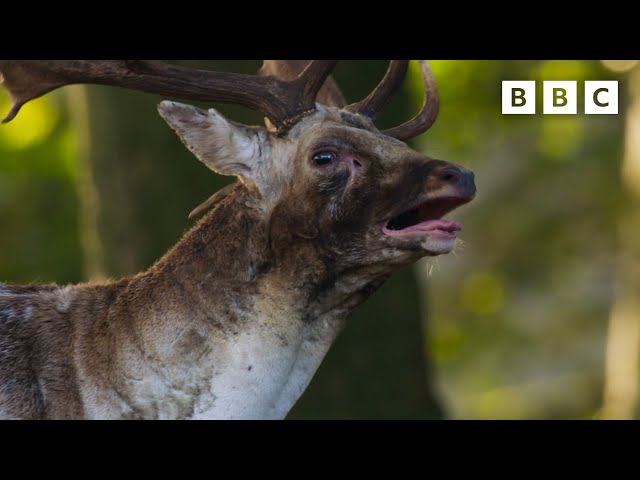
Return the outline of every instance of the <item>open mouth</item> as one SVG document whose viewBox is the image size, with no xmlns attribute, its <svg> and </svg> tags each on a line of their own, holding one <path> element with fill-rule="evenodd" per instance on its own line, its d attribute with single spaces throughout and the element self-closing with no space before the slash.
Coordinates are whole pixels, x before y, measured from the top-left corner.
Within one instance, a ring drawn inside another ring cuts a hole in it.
<svg viewBox="0 0 640 480">
<path fill-rule="evenodd" d="M 455 238 L 456 232 L 462 229 L 462 225 L 456 221 L 441 220 L 441 217 L 470 200 L 459 197 L 443 197 L 431 199 L 399 214 L 395 216 L 387 223 L 383 229 L 384 233 L 389 236 L 402 236 L 411 234 L 428 232 L 433 236 L 445 239 L 450 239 Z"/>
</svg>

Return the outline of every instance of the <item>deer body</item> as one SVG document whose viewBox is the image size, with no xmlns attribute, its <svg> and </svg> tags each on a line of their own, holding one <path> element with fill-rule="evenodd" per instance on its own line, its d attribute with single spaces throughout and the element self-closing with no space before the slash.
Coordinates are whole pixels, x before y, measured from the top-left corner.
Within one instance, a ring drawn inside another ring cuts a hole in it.
<svg viewBox="0 0 640 480">
<path fill-rule="evenodd" d="M 475 196 L 474 176 L 464 168 L 420 155 L 390 133 L 405 136 L 417 128 L 409 122 L 386 135 L 377 130 L 369 116 L 378 102 L 373 93 L 354 112 L 330 106 L 296 107 L 294 120 L 281 119 L 276 132 L 232 123 L 216 112 L 167 101 L 160 103 L 159 112 L 198 159 L 215 172 L 238 177 L 236 184 L 208 203 L 215 208 L 147 272 L 103 285 L 16 287 L 0 285 L 0 418 L 86 418 L 225 419 L 284 418 L 305 389 L 353 309 L 369 297 L 392 272 L 426 255 L 438 255 L 453 250 L 460 225 L 439 218 Z M 431 124 L 436 115 L 427 109 L 416 118 L 421 129 Z M 377 90 L 386 90 L 399 67 L 394 63 Z M 297 80 L 318 69 L 322 62 L 310 65 Z M 271 118 L 279 118 L 270 106 Z"/>
<path fill-rule="evenodd" d="M 36 290 L 5 286 L 0 288 L 0 335 L 3 344 L 18 347 L 11 356 L 5 356 L 0 366 L 0 378 L 20 378 L 10 392 L 0 392 L 0 405 L 10 405 L 16 410 L 1 410 L 6 418 L 229 418 L 283 418 L 303 392 L 343 325 L 349 313 L 381 284 L 387 272 L 364 269 L 346 274 L 340 281 L 329 283 L 331 272 L 322 277 L 305 275 L 306 263 L 291 265 L 290 269 L 274 269 L 260 221 L 239 206 L 238 198 L 246 194 L 240 186 L 149 271 L 109 285 L 49 286 Z M 27 344 L 20 343 L 23 338 L 33 339 Z M 57 365 L 51 373 L 46 366 Z M 25 360 L 36 358 L 37 364 Z"/>
</svg>

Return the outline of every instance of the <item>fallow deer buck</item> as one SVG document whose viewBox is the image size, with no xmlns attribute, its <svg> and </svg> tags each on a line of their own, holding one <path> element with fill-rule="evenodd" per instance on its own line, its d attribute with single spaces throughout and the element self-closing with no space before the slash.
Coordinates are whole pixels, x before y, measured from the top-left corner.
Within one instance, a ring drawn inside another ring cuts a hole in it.
<svg viewBox="0 0 640 480">
<path fill-rule="evenodd" d="M 435 122 L 439 103 L 434 80 L 426 61 L 420 63 L 425 89 L 425 105 L 415 118 L 397 127 L 380 132 L 372 122 L 404 80 L 409 61 L 391 61 L 382 82 L 363 100 L 347 106 L 330 74 L 337 61 L 266 61 L 259 76 L 192 70 L 153 61 L 0 61 L 1 78 L 14 103 L 5 121 L 11 120 L 25 102 L 65 85 L 79 83 L 111 85 L 183 99 L 234 103 L 260 111 L 266 118 L 267 128 L 242 126 L 226 119 L 213 109 L 205 110 L 167 100 L 159 104 L 160 114 L 201 162 L 219 174 L 237 176 L 239 181 L 210 198 L 197 212 L 212 210 L 151 268 L 134 276 L 110 283 L 69 286 L 0 286 L 0 417 L 17 419 L 58 418 L 240 419 L 285 417 L 304 390 L 353 309 L 370 296 L 392 272 L 423 257 L 451 252 L 460 224 L 440 218 L 476 195 L 473 174 L 464 168 L 417 153 L 403 142 L 427 130 Z"/>
</svg>

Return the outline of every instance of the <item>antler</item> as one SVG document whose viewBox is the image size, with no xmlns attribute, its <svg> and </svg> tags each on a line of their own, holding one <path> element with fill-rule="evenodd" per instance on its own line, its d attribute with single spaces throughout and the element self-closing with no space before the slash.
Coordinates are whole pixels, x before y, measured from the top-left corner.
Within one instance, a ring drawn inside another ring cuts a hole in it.
<svg viewBox="0 0 640 480">
<path fill-rule="evenodd" d="M 383 78 L 376 88 L 364 99 L 356 103 L 351 104 L 346 107 L 346 110 L 366 116 L 374 120 L 380 111 L 388 104 L 401 85 L 406 75 L 409 61 L 403 60 L 391 60 L 388 69 Z"/>
<path fill-rule="evenodd" d="M 399 126 L 382 131 L 387 135 L 405 141 L 427 131 L 436 120 L 439 109 L 439 99 L 435 80 L 427 61 L 421 60 L 420 65 L 424 88 L 424 101 L 421 111 L 412 119 Z M 406 75 L 408 64 L 407 60 L 392 60 L 384 77 L 376 88 L 362 101 L 347 106 L 346 110 L 374 119 L 378 114 L 390 101 L 399 88 Z"/>
<path fill-rule="evenodd" d="M 114 86 L 183 99 L 201 101 L 215 101 L 242 105 L 260 112 L 271 120 L 278 128 L 278 132 L 284 132 L 302 116 L 315 110 L 315 103 L 318 92 L 336 64 L 337 60 L 318 60 L 310 62 L 301 73 L 291 80 L 282 80 L 274 76 L 261 76 L 207 71 L 178 67 L 157 61 L 99 60 L 20 60 L 0 60 L 0 81 L 8 90 L 13 104 L 3 123 L 12 120 L 25 103 L 50 91 L 69 84 L 88 83 Z"/>
<path fill-rule="evenodd" d="M 308 60 L 265 60 L 259 71 L 259 75 L 272 75 L 283 80 L 292 80 L 298 76 L 308 65 L 312 61 Z M 316 98 L 317 102 L 325 105 L 343 108 L 346 104 L 343 94 L 337 84 L 330 75 L 326 79 Z"/>
<path fill-rule="evenodd" d="M 317 101 L 323 104 L 343 108 L 348 111 L 362 115 L 374 120 L 382 110 L 391 100 L 402 84 L 407 72 L 409 60 L 391 60 L 388 68 L 383 78 L 375 89 L 364 99 L 358 102 L 345 106 L 344 98 L 338 86 L 330 76 L 326 77 L 324 85 L 318 94 Z M 437 118 L 439 107 L 439 98 L 434 77 L 427 62 L 421 59 L 420 65 L 424 88 L 424 101 L 421 111 L 412 119 L 399 126 L 382 131 L 387 135 L 405 141 L 423 133 L 431 127 Z M 283 79 L 289 80 L 295 77 L 310 62 L 307 60 L 266 60 L 260 70 L 260 75 L 273 75 Z"/>
<path fill-rule="evenodd" d="M 283 134 L 303 116 L 314 111 L 316 101 L 340 108 L 344 107 L 344 97 L 329 75 L 338 61 L 324 60 L 265 61 L 259 76 L 182 68 L 157 61 L 100 60 L 24 60 L 20 61 L 0 60 L 0 81 L 8 90 L 13 104 L 3 123 L 12 120 L 25 103 L 62 86 L 79 83 L 89 83 L 115 86 L 183 99 L 201 101 L 213 101 L 238 104 L 259 111 L 276 126 L 278 133 Z M 425 99 L 421 111 L 412 119 L 399 126 L 383 131 L 387 135 L 405 141 L 428 130 L 436 120 L 439 108 L 439 99 L 434 78 L 426 61 L 419 61 L 425 90 Z M 349 111 L 374 119 L 389 102 L 400 86 L 406 74 L 408 60 L 392 60 L 384 77 L 377 87 L 363 100 L 345 107 Z"/>
<path fill-rule="evenodd" d="M 425 132 L 433 125 L 437 118 L 439 110 L 439 97 L 435 80 L 429 65 L 426 61 L 422 60 L 420 62 L 421 73 L 424 86 L 424 97 L 422 109 L 414 118 L 396 127 L 382 131 L 385 134 L 404 141 L 419 135 Z"/>
</svg>

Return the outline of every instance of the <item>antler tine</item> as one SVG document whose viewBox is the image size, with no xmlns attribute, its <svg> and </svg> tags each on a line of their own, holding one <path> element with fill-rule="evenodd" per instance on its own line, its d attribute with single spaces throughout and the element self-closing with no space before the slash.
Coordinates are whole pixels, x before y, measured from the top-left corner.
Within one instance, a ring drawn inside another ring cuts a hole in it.
<svg viewBox="0 0 640 480">
<path fill-rule="evenodd" d="M 300 103 L 301 114 L 305 113 L 309 110 L 315 110 L 316 98 L 320 90 L 336 65 L 338 60 L 313 60 L 307 66 L 292 83 L 296 85 L 294 88 L 301 92 Z"/>
<path fill-rule="evenodd" d="M 259 71 L 259 75 L 273 75 L 283 80 L 294 80 L 309 64 L 311 60 L 264 60 L 263 64 Z M 330 75 L 325 81 L 316 98 L 316 101 L 324 105 L 342 108 L 346 105 L 343 93 L 333 78 Z"/>
<path fill-rule="evenodd" d="M 314 60 L 303 70 L 297 80 L 304 84 L 304 92 L 303 97 L 307 101 L 313 101 L 314 103 L 318 92 L 338 62 L 338 60 Z"/>
<path fill-rule="evenodd" d="M 364 99 L 356 103 L 351 104 L 346 107 L 346 110 L 366 116 L 374 120 L 378 114 L 391 100 L 401 85 L 406 75 L 409 60 L 391 60 L 388 68 L 383 78 L 376 88 Z"/>
<path fill-rule="evenodd" d="M 213 101 L 238 104 L 258 111 L 270 118 L 282 133 L 302 116 L 314 108 L 316 95 L 337 61 L 314 61 L 293 81 L 284 81 L 273 76 L 261 76 L 221 72 L 214 72 L 183 68 L 157 61 L 93 60 L 25 60 L 21 61 L 0 60 L 0 80 L 9 92 L 13 105 L 4 122 L 10 121 L 25 103 L 50 91 L 69 84 L 86 83 L 109 85 L 188 100 Z"/>
<path fill-rule="evenodd" d="M 403 141 L 413 138 L 427 131 L 434 123 L 437 118 L 439 110 L 439 98 L 437 90 L 436 83 L 431 70 L 427 62 L 421 59 L 420 65 L 424 88 L 424 101 L 421 111 L 412 119 L 396 127 L 382 131 L 385 134 Z"/>
</svg>

